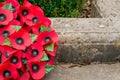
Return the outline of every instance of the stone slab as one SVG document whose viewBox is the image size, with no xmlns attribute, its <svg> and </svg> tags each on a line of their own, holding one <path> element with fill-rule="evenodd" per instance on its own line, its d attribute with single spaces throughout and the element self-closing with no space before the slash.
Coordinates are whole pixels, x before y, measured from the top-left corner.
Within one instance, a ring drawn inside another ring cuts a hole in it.
<svg viewBox="0 0 120 80">
<path fill-rule="evenodd" d="M 91 65 L 79 67 L 66 68 L 62 67 L 59 65 L 55 66 L 54 70 L 49 74 L 46 76 L 44 80 L 120 80 L 120 63 L 116 63 L 118 64 L 103 64 Z"/>
<path fill-rule="evenodd" d="M 84 44 L 80 45 L 82 44 L 70 45 L 61 45 L 59 46 L 56 58 L 56 62 L 63 63 L 73 63 L 82 64 L 89 63 L 89 64 L 93 62 L 102 63 L 116 62 L 120 61 L 120 47 L 115 46 L 111 44 L 112 45 L 108 44 L 96 44 L 90 43 L 92 44 L 85 43 Z"/>
<path fill-rule="evenodd" d="M 113 21 L 108 18 L 91 18 L 87 19 L 79 18 L 52 18 L 53 23 L 52 25 L 56 30 L 59 36 L 60 42 L 58 49 L 56 60 L 59 62 L 61 62 L 68 63 L 66 62 L 72 63 L 76 63 L 93 62 L 112 62 L 119 61 L 120 59 L 119 54 L 120 56 L 120 23 L 119 25 L 120 20 L 115 19 L 117 20 L 115 21 L 114 19 Z"/>
<path fill-rule="evenodd" d="M 102 17 L 107 18 L 115 19 L 116 18 L 120 17 L 120 0 L 92 0 L 93 2 L 93 3 Z"/>
<path fill-rule="evenodd" d="M 120 19 L 117 19 L 119 18 L 113 20 L 108 18 L 51 18 L 52 22 L 53 21 L 52 25 L 56 30 L 58 32 L 64 34 L 62 33 L 73 32 L 99 32 L 97 33 L 102 32 L 108 32 L 106 33 L 110 32 L 114 32 L 117 33 L 115 32 L 120 32 L 120 26 L 119 28 L 120 24 Z"/>
</svg>

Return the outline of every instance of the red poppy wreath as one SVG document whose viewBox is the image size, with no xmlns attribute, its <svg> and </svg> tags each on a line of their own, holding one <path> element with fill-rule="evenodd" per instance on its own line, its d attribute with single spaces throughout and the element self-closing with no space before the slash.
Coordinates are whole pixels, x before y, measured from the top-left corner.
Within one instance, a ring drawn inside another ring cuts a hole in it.
<svg viewBox="0 0 120 80">
<path fill-rule="evenodd" d="M 0 80 L 42 80 L 45 75 L 46 74 L 50 72 L 53 68 L 54 62 L 54 58 L 56 54 L 56 51 L 58 43 L 58 36 L 53 28 L 51 28 L 51 21 L 46 17 L 45 16 L 43 11 L 41 8 L 30 3 L 26 0 L 23 1 L 25 2 L 21 5 L 19 4 L 17 0 L 7 0 L 4 2 L 0 3 Z"/>
</svg>

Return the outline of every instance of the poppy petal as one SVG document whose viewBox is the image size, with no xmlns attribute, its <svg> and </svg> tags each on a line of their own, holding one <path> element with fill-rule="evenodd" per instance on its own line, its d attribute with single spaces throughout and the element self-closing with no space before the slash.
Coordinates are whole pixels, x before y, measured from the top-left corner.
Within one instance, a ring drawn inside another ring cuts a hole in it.
<svg viewBox="0 0 120 80">
<path fill-rule="evenodd" d="M 41 45 L 44 45 L 49 44 L 53 42 L 56 43 L 55 46 L 59 40 L 58 41 L 58 36 L 55 31 L 49 31 L 51 32 L 45 31 L 41 33 L 40 33 L 37 39 L 38 43 L 39 41 Z"/>
<path fill-rule="evenodd" d="M 22 76 L 21 78 L 20 76 L 20 80 L 29 80 L 30 78 L 30 74 L 27 72 L 25 72 Z"/>
<path fill-rule="evenodd" d="M 18 49 L 22 50 L 20 49 L 24 50 L 26 47 L 30 46 L 30 45 L 32 42 L 32 40 L 29 33 L 26 31 L 22 29 L 20 30 L 17 32 L 16 32 L 10 36 L 10 40 L 13 47 L 17 49 Z"/>
<path fill-rule="evenodd" d="M 45 73 L 45 63 L 43 62 L 28 62 L 28 68 L 30 71 L 30 73 L 33 79 L 42 79 L 44 77 Z"/>
<path fill-rule="evenodd" d="M 43 52 L 43 48 L 40 44 L 36 43 L 35 42 L 32 46 L 31 44 L 31 47 L 28 53 L 27 55 L 26 53 L 26 57 L 30 60 L 28 61 L 38 61 L 43 57 L 44 53 Z"/>
<path fill-rule="evenodd" d="M 0 21 L 0 24 L 5 25 L 7 25 L 11 20 L 12 22 L 13 16 L 13 14 L 10 10 L 6 9 L 0 8 L 0 17 L 2 17 Z"/>
</svg>

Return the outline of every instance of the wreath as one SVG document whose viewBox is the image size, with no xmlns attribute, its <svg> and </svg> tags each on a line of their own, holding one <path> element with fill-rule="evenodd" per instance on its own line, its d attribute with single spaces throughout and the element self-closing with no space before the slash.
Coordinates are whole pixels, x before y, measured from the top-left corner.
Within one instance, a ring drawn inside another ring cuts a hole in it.
<svg viewBox="0 0 120 80">
<path fill-rule="evenodd" d="M 40 80 L 53 69 L 54 63 L 54 56 L 55 58 L 58 42 L 58 36 L 55 31 L 50 25 L 51 25 L 51 23 L 50 19 L 45 16 L 43 11 L 41 8 L 30 3 L 29 1 L 25 0 L 24 1 L 22 5 L 21 6 L 17 0 L 6 0 L 5 2 L 1 2 L 0 5 L 0 80 Z"/>
</svg>

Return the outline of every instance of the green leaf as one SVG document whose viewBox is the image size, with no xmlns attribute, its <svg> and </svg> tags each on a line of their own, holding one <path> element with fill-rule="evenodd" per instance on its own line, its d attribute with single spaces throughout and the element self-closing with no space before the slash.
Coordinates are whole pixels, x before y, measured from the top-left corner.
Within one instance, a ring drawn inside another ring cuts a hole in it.
<svg viewBox="0 0 120 80">
<path fill-rule="evenodd" d="M 2 7 L 5 9 L 10 9 L 8 10 L 13 11 L 12 4 L 6 4 L 6 5 Z"/>
<path fill-rule="evenodd" d="M 30 34 L 31 38 L 32 38 L 32 42 L 34 42 L 36 40 L 37 36 L 38 35 L 32 34 Z"/>
<path fill-rule="evenodd" d="M 44 27 L 46 26 L 41 26 L 40 31 L 40 32 L 49 31 L 50 31 L 50 28 Z"/>
<path fill-rule="evenodd" d="M 27 62 L 26 58 L 22 58 L 22 62 L 23 64 L 27 64 Z"/>
<path fill-rule="evenodd" d="M 4 40 L 6 41 L 3 42 L 4 45 L 11 46 L 11 43 L 9 39 L 8 38 Z"/>
<path fill-rule="evenodd" d="M 45 61 L 49 60 L 49 59 L 46 53 L 44 51 L 44 55 L 41 60 L 41 61 Z"/>
<path fill-rule="evenodd" d="M 12 26 L 12 29 L 13 27 L 16 31 L 16 32 L 20 30 L 21 28 L 21 26 Z"/>
<path fill-rule="evenodd" d="M 45 50 L 53 52 L 54 50 L 54 43 L 50 43 L 52 44 L 45 46 Z"/>
<path fill-rule="evenodd" d="M 53 68 L 54 67 L 47 64 L 46 67 L 46 74 L 48 74 Z"/>
</svg>

